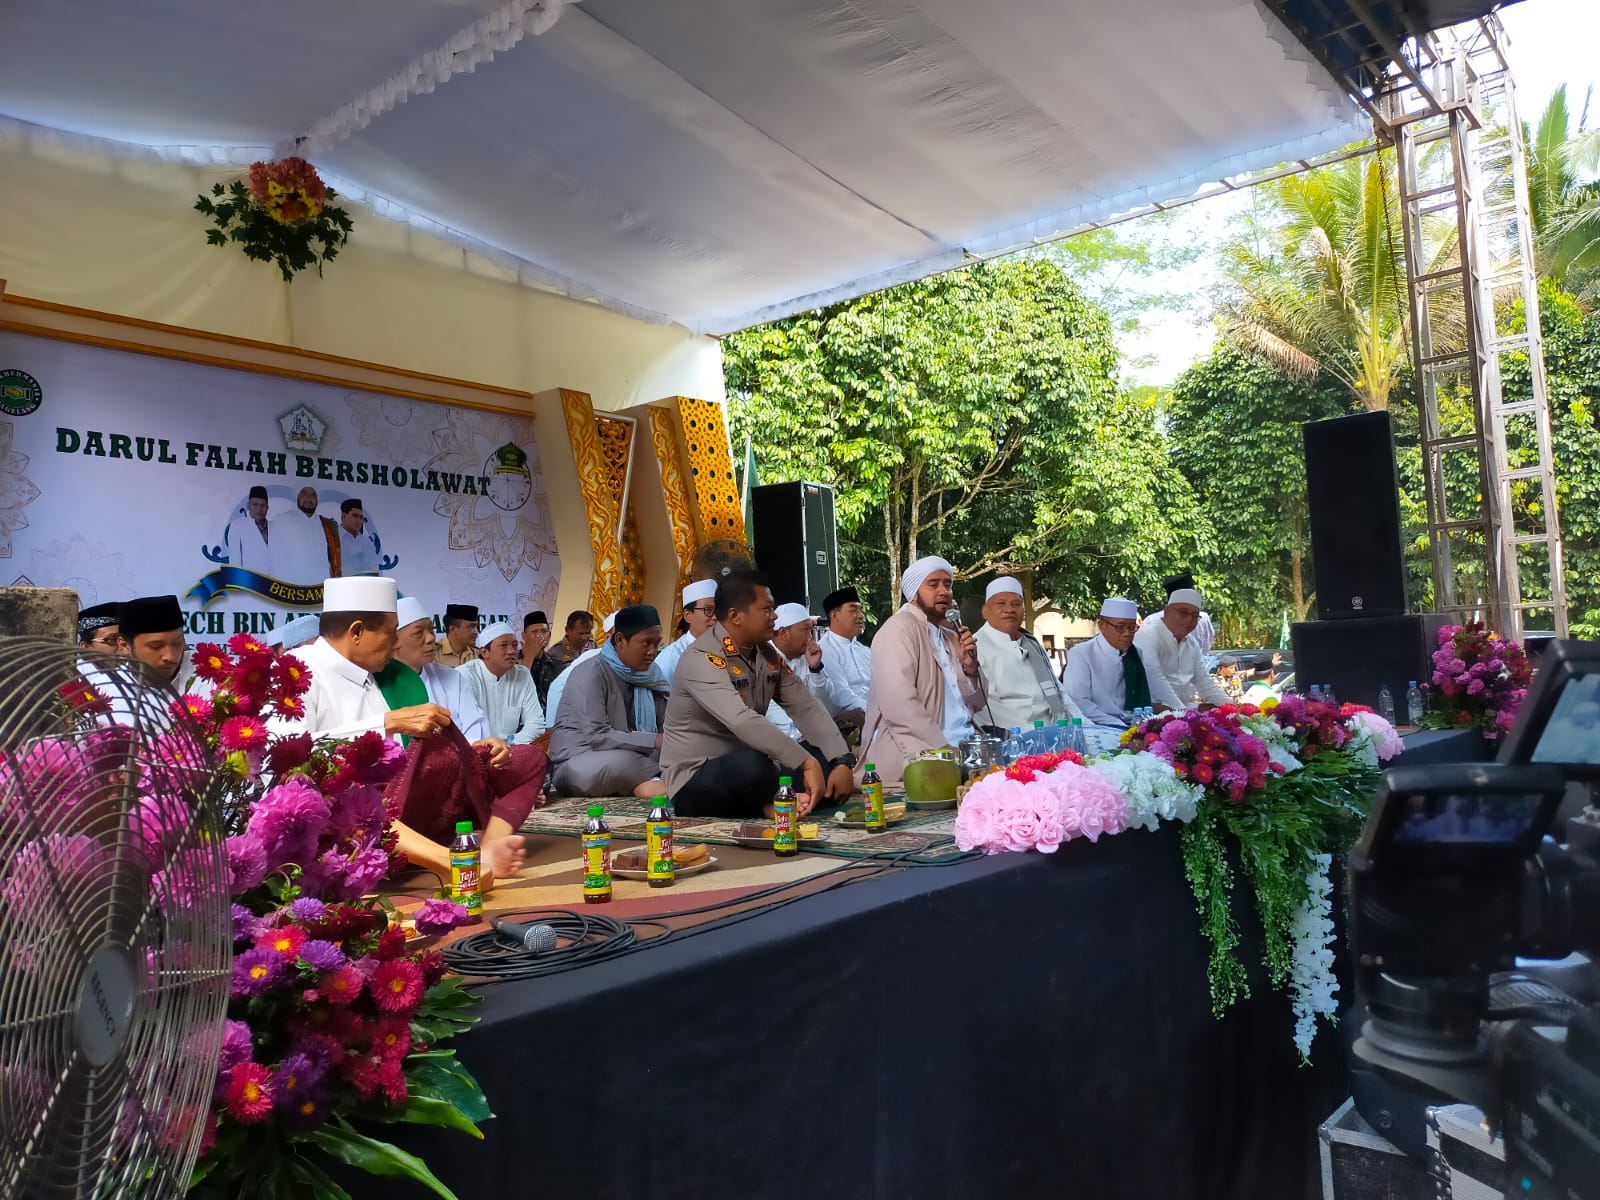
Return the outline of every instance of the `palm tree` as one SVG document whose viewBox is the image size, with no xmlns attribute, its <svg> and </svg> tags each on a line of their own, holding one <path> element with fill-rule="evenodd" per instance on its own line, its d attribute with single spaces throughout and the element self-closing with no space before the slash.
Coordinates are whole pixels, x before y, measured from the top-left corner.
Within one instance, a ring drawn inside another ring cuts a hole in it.
<svg viewBox="0 0 1600 1200">
<path fill-rule="evenodd" d="M 1534 128 L 1527 135 L 1530 193 L 1539 271 L 1581 297 L 1592 300 L 1600 289 L 1600 129 L 1581 129 L 1573 134 L 1565 84 L 1556 89 Z"/>
<path fill-rule="evenodd" d="M 1279 224 L 1267 236 L 1267 248 L 1241 241 L 1231 249 L 1235 295 L 1224 303 L 1221 314 L 1222 334 L 1243 348 L 1260 353 L 1292 377 L 1308 382 L 1323 370 L 1344 383 L 1368 411 L 1384 410 L 1408 358 L 1407 310 L 1399 207 L 1392 154 L 1382 152 L 1348 160 L 1264 186 Z M 1434 269 L 1456 253 L 1454 237 L 1431 239 L 1441 246 Z M 1450 315 L 1434 311 L 1435 326 Z"/>
</svg>

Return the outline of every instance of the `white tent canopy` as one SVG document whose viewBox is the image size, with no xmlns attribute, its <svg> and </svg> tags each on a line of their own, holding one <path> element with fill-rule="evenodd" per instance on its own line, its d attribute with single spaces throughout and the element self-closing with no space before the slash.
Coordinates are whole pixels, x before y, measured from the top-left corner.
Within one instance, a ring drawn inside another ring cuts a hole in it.
<svg viewBox="0 0 1600 1200">
<path fill-rule="evenodd" d="M 299 148 L 348 197 L 484 252 L 536 282 L 629 314 L 721 333 L 922 275 L 1195 189 L 1203 182 L 1329 151 L 1367 131 L 1336 83 L 1256 0 L 587 0 L 515 0 L 278 0 L 266 6 L 208 0 L 61 0 L 0 6 L 0 115 L 59 137 L 140 155 L 233 165 Z"/>
</svg>

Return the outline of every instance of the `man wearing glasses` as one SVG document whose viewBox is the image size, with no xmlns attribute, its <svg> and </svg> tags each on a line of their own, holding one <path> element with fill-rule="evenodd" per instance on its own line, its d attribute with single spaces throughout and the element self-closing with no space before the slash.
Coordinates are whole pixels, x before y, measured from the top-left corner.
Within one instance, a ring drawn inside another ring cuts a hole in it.
<svg viewBox="0 0 1600 1200">
<path fill-rule="evenodd" d="M 670 688 L 677 665 L 685 650 L 715 623 L 715 602 L 716 582 L 712 580 L 700 580 L 690 584 L 682 590 L 682 616 L 679 627 L 685 630 L 676 640 L 661 650 L 655 660 L 655 665 Z"/>
<path fill-rule="evenodd" d="M 85 652 L 118 653 L 119 631 L 119 603 L 103 603 L 81 610 L 78 614 L 77 623 L 78 645 Z"/>
<path fill-rule="evenodd" d="M 1125 729 L 1132 723 L 1133 713 L 1140 708 L 1152 706 L 1150 684 L 1140 652 L 1133 644 L 1139 626 L 1137 606 L 1130 600 L 1114 596 L 1103 603 L 1097 623 L 1097 637 L 1073 647 L 1061 677 L 1064 692 L 1080 708 L 1089 722 L 1110 728 Z"/>
</svg>

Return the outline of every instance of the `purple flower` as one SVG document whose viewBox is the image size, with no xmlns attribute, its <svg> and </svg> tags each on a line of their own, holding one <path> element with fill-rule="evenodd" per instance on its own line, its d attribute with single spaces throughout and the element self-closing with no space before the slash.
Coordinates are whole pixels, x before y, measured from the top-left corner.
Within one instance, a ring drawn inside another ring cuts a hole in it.
<svg viewBox="0 0 1600 1200">
<path fill-rule="evenodd" d="M 379 845 L 372 845 L 358 853 L 346 867 L 342 894 L 346 898 L 357 898 L 372 890 L 387 875 L 390 865 L 388 852 Z"/>
<path fill-rule="evenodd" d="M 315 921 L 323 917 L 326 911 L 326 907 L 322 901 L 314 897 L 302 896 L 291 902 L 288 910 L 292 919 L 302 922 L 310 922 Z"/>
<path fill-rule="evenodd" d="M 230 877 L 230 894 L 238 896 L 258 886 L 265 878 L 267 871 L 266 851 L 259 838 L 247 833 L 227 838 L 226 844 Z"/>
<path fill-rule="evenodd" d="M 1160 735 L 1163 742 L 1170 746 L 1175 746 L 1182 741 L 1192 736 L 1193 730 L 1191 724 L 1185 719 L 1175 719 L 1166 724 Z"/>
<path fill-rule="evenodd" d="M 64 903 L 70 906 L 70 898 L 98 886 L 110 863 L 109 856 L 99 842 L 87 836 L 53 833 L 27 843 L 18 850 L 11 862 L 3 893 L 4 901 L 26 920 L 36 918 L 41 907 L 55 913 Z"/>
<path fill-rule="evenodd" d="M 344 965 L 346 958 L 339 946 L 330 941 L 319 939 L 311 939 L 301 944 L 298 954 L 299 959 L 320 973 L 336 970 Z"/>
<path fill-rule="evenodd" d="M 283 1058 L 274 1074 L 275 1092 L 281 1097 L 284 1093 L 308 1090 L 321 1082 L 326 1072 L 326 1065 L 322 1058 L 304 1049 L 294 1049 Z"/>
<path fill-rule="evenodd" d="M 1486 689 L 1483 680 L 1478 678 L 1474 678 L 1467 684 L 1466 691 L 1468 695 L 1475 696 L 1482 695 Z"/>
<path fill-rule="evenodd" d="M 473 919 L 463 905 L 452 900 L 435 898 L 425 901 L 414 915 L 414 922 L 417 932 L 424 935 L 440 934 L 461 925 L 469 924 Z"/>
<path fill-rule="evenodd" d="M 286 963 L 283 957 L 269 948 L 261 947 L 246 951 L 235 958 L 232 991 L 234 996 L 248 996 L 260 994 L 274 987 L 284 975 L 286 970 Z"/>
<path fill-rule="evenodd" d="M 240 1063 L 250 1060 L 252 1053 L 252 1040 L 249 1026 L 244 1022 L 230 1019 L 225 1022 L 225 1030 L 219 1064 L 219 1073 L 224 1073 Z"/>
<path fill-rule="evenodd" d="M 372 836 L 381 833 L 386 823 L 381 787 L 355 784 L 341 790 L 329 800 L 330 812 L 327 833 L 336 839 L 343 840 L 361 834 Z"/>
<path fill-rule="evenodd" d="M 164 867 L 168 855 L 180 841 L 190 821 L 190 809 L 182 797 L 164 793 L 141 795 L 129 816 L 129 820 L 133 843 L 142 853 L 147 870 L 153 873 Z"/>
<path fill-rule="evenodd" d="M 233 939 L 235 943 L 253 940 L 261 932 L 261 921 L 250 909 L 238 904 L 232 904 L 232 921 Z"/>
<path fill-rule="evenodd" d="M 259 838 L 267 853 L 269 868 L 292 863 L 305 867 L 315 855 L 317 844 L 327 825 L 329 812 L 326 800 L 314 787 L 298 777 L 279 784 L 267 791 L 256 804 L 247 827 L 247 832 Z"/>
</svg>

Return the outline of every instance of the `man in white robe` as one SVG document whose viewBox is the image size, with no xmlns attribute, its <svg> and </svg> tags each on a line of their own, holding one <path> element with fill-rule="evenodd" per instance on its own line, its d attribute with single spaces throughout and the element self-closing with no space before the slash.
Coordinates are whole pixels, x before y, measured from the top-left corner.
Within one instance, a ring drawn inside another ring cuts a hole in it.
<svg viewBox="0 0 1600 1200">
<path fill-rule="evenodd" d="M 327 577 L 332 567 L 332 555 L 330 549 L 330 523 L 318 515 L 318 496 L 314 487 L 301 487 L 294 508 L 273 518 L 269 526 L 271 541 L 274 578 L 293 584 L 310 586 Z"/>
<path fill-rule="evenodd" d="M 988 702 L 987 714 L 999 728 L 1030 728 L 1037 719 L 1053 725 L 1058 720 L 1084 716 L 1063 694 L 1044 648 L 1024 628 L 1023 590 L 1016 578 L 1002 575 L 988 584 L 983 612 L 985 623 L 974 634 L 984 689 Z"/>
<path fill-rule="evenodd" d="M 257 485 L 250 487 L 243 514 L 236 511 L 227 528 L 228 563 L 273 577 L 273 568 L 270 547 L 270 528 L 268 518 L 269 496 L 264 486 Z"/>
<path fill-rule="evenodd" d="M 379 569 L 378 549 L 371 532 L 367 527 L 362 504 L 359 499 L 349 498 L 340 503 L 339 533 L 341 552 L 341 575 L 376 574 Z"/>
<path fill-rule="evenodd" d="M 1092 724 L 1120 731 L 1130 726 L 1136 708 L 1153 707 L 1147 670 L 1134 643 L 1139 624 L 1137 607 L 1132 600 L 1116 597 L 1107 599 L 1100 609 L 1096 637 L 1071 648 L 1062 676 L 1063 689 Z"/>
<path fill-rule="evenodd" d="M 517 662 L 517 638 L 508 623 L 501 621 L 492 623 L 481 632 L 477 641 L 480 657 L 457 668 L 474 700 L 487 717 L 489 733 L 515 746 L 527 745 L 535 741 L 546 729 L 545 717 L 531 673 Z"/>
<path fill-rule="evenodd" d="M 906 763 L 928 748 L 955 748 L 973 733 L 973 717 L 986 705 L 974 637 L 969 629 L 952 627 L 945 616 L 953 604 L 953 566 L 941 557 L 929 556 L 915 561 L 902 576 L 901 589 L 907 603 L 882 625 L 874 639 L 872 684 L 862 739 L 861 761 L 874 763 L 887 789 L 900 784 Z"/>
<path fill-rule="evenodd" d="M 786 603 L 776 608 L 776 625 L 772 643 L 810 694 L 819 701 L 842 731 L 860 727 L 866 714 L 855 705 L 853 694 L 828 669 L 820 646 L 813 635 L 815 626 L 810 612 L 802 604 Z M 798 738 L 799 733 L 793 722 L 775 700 L 768 708 L 766 717 L 791 737 Z"/>
<path fill-rule="evenodd" d="M 383 670 L 394 656 L 398 630 L 396 585 L 392 579 L 365 576 L 325 579 L 321 637 L 294 652 L 311 672 L 303 723 L 274 720 L 271 728 L 280 735 L 308 732 L 318 737 L 351 738 L 373 731 L 390 738 L 435 736 L 454 722 L 450 711 L 432 702 L 390 709 L 372 673 Z M 485 883 L 520 870 L 525 854 L 523 839 L 506 821 L 492 817 L 483 832 L 482 847 Z M 399 821 L 393 822 L 400 848 L 412 864 L 449 879 L 449 848 Z"/>
<path fill-rule="evenodd" d="M 1197 626 L 1202 604 L 1201 594 L 1194 588 L 1180 588 L 1171 592 L 1159 618 L 1152 617 L 1143 624 L 1135 638 L 1148 672 L 1153 702 L 1179 712 L 1229 703 L 1229 697 L 1206 670 L 1203 655 L 1191 636 Z"/>
<path fill-rule="evenodd" d="M 715 623 L 715 603 L 716 581 L 707 579 L 693 582 L 681 590 L 682 622 L 686 631 L 661 650 L 655 661 L 655 666 L 670 687 L 674 672 L 683 654 L 693 642 Z"/>
<path fill-rule="evenodd" d="M 467 688 L 465 679 L 458 670 L 442 666 L 435 661 L 437 643 L 432 617 L 423 603 L 413 595 L 398 599 L 397 606 L 398 629 L 395 658 L 419 673 L 431 702 L 449 710 L 453 722 L 471 744 L 487 744 L 492 751 L 491 765 L 502 765 L 508 755 L 506 742 L 490 735 L 487 718 Z"/>
<path fill-rule="evenodd" d="M 865 612 L 856 588 L 847 586 L 834 591 L 824 598 L 823 605 L 828 627 L 817 638 L 830 672 L 848 688 L 854 697 L 856 707 L 866 710 L 871 684 L 871 649 L 859 640 L 865 629 Z"/>
</svg>

